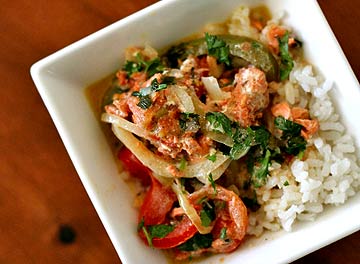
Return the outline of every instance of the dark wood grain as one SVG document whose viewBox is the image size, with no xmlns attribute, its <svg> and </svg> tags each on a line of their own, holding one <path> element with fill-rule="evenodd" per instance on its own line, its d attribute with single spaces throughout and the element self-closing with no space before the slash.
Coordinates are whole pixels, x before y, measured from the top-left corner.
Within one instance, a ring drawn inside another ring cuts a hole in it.
<svg viewBox="0 0 360 264">
<path fill-rule="evenodd" d="M 1 1 L 0 12 L 0 81 L 1 85 L 0 94 L 0 230 L 0 263 L 121 263 L 81 183 L 44 105 L 29 75 L 30 66 L 36 61 L 73 42 L 140 9 L 153 3 L 156 0 L 139 0 L 135 1 L 125 0 L 114 1 L 106 0 L 67 0 L 55 1 L 35 0 L 29 1 L 18 0 L 14 1 Z M 360 2 L 356 0 L 333 1 L 318 0 L 358 79 L 360 78 L 360 32 L 359 28 Z M 360 231 L 297 261 L 294 263 L 357 263 L 360 258 Z M 70 226 L 75 233 L 74 242 L 66 244 L 59 240 L 59 228 L 62 224 Z"/>
</svg>

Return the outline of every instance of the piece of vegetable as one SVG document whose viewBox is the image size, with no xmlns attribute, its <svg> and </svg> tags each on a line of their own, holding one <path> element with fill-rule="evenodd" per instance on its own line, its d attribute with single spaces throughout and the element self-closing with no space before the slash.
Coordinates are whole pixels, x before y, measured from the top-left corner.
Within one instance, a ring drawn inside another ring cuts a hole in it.
<svg viewBox="0 0 360 264">
<path fill-rule="evenodd" d="M 183 216 L 182 220 L 178 223 L 176 225 L 172 231 L 162 238 L 152 238 L 152 241 L 153 247 L 161 249 L 165 249 L 177 247 L 190 239 L 197 233 L 197 229 L 196 228 L 192 223 L 187 216 Z"/>
<path fill-rule="evenodd" d="M 177 199 L 175 194 L 170 188 L 163 185 L 153 177 L 151 177 L 152 181 L 151 187 L 146 194 L 144 201 L 140 209 L 138 231 L 140 236 L 145 243 L 156 248 L 161 248 L 163 249 L 176 247 L 191 238 L 197 231 L 196 227 L 191 222 L 188 217 L 184 216 L 181 221 L 174 226 L 167 224 L 166 216 L 170 211 L 174 203 Z"/>
<path fill-rule="evenodd" d="M 301 135 L 301 131 L 302 127 L 301 125 L 286 119 L 285 118 L 281 116 L 277 116 L 274 121 L 275 127 L 281 130 L 282 132 L 281 141 L 282 139 L 282 146 L 279 147 L 287 153 L 293 155 L 297 155 L 303 153 L 304 150 L 305 152 L 306 146 L 306 141 Z"/>
<path fill-rule="evenodd" d="M 209 247 L 208 251 L 215 252 L 231 252 L 237 248 L 245 236 L 248 223 L 247 209 L 241 200 L 235 193 L 224 188 L 216 184 L 217 193 L 215 195 L 212 186 L 204 187 L 197 191 L 189 195 L 189 201 L 195 202 L 204 199 L 205 197 L 209 200 L 213 200 L 215 204 L 224 201 L 225 205 L 221 207 L 217 207 L 218 212 L 214 227 L 211 232 L 213 239 L 211 247 Z M 220 233 L 223 228 L 227 230 L 231 230 L 231 232 L 227 232 L 228 243 L 223 241 L 220 237 Z"/>
<path fill-rule="evenodd" d="M 145 196 L 144 201 L 140 209 L 139 218 L 139 222 L 144 221 L 144 226 L 163 224 L 165 220 L 166 214 L 171 210 L 173 203 L 177 200 L 176 195 L 171 188 L 163 185 L 153 177 L 151 177 L 151 185 Z"/>
<path fill-rule="evenodd" d="M 129 172 L 130 176 L 139 179 L 144 186 L 146 186 L 150 185 L 151 181 L 150 170 L 146 167 L 138 160 L 134 154 L 129 151 L 126 147 L 122 147 L 119 151 L 117 156 L 122 163 L 122 164 L 127 172 Z"/>
<path fill-rule="evenodd" d="M 180 207 L 182 208 L 187 216 L 191 221 L 197 229 L 200 234 L 207 234 L 211 232 L 212 226 L 203 226 L 202 223 L 201 219 L 193 205 L 189 200 L 187 196 L 187 192 L 183 189 L 183 187 L 180 182 L 181 181 L 178 181 L 172 185 L 172 189 L 173 189 L 177 196 Z"/>
<path fill-rule="evenodd" d="M 280 68 L 280 80 L 282 81 L 287 79 L 290 73 L 294 66 L 294 63 L 292 58 L 289 52 L 288 42 L 289 40 L 289 34 L 287 31 L 286 33 L 283 37 L 279 38 L 278 39 L 279 43 L 280 57 L 281 61 Z"/>
<path fill-rule="evenodd" d="M 201 209 L 200 214 L 200 218 L 203 226 L 207 227 L 211 225 L 212 221 L 214 221 L 216 217 L 215 208 L 216 207 L 211 205 L 207 202 L 206 201 L 203 205 L 203 209 Z"/>
<path fill-rule="evenodd" d="M 230 57 L 229 57 L 231 64 L 235 67 L 242 67 L 251 64 L 265 72 L 268 81 L 277 81 L 279 78 L 279 65 L 274 57 L 265 45 L 253 39 L 244 36 L 226 35 L 217 35 L 216 37 L 224 42 L 229 48 Z M 206 40 L 205 38 L 200 38 L 173 46 L 162 56 L 163 60 L 171 67 L 174 68 L 178 67 L 178 60 L 184 60 L 191 54 L 197 56 L 208 54 L 208 50 Z"/>
<path fill-rule="evenodd" d="M 174 226 L 166 224 L 160 224 L 158 225 L 153 225 L 148 227 L 150 236 L 153 238 L 163 238 L 167 236 L 168 234 L 174 230 Z"/>
<path fill-rule="evenodd" d="M 199 249 L 208 248 L 210 247 L 213 240 L 212 234 L 207 234 L 203 235 L 198 233 L 193 236 L 193 237 L 183 244 L 176 248 L 182 251 L 194 251 Z"/>
<path fill-rule="evenodd" d="M 126 130 L 140 137 L 147 139 L 149 139 L 149 135 L 147 131 L 143 128 L 125 119 L 118 116 L 106 113 L 103 113 L 101 117 L 101 120 L 104 122 L 113 124 Z"/>
<path fill-rule="evenodd" d="M 161 72 L 165 69 L 161 62 L 159 57 L 157 57 L 153 59 L 148 61 L 144 60 L 140 53 L 136 53 L 136 61 L 126 61 L 123 67 L 123 70 L 126 71 L 128 76 L 130 77 L 133 73 L 138 72 L 144 71 L 146 72 L 148 77 L 152 76 L 156 73 Z"/>
<path fill-rule="evenodd" d="M 230 55 L 229 47 L 224 40 L 217 36 L 208 34 L 209 33 L 205 33 L 205 39 L 207 47 L 208 53 L 210 56 L 214 56 L 220 63 L 224 63 L 229 66 L 230 64 L 229 54 Z"/>
<path fill-rule="evenodd" d="M 266 182 L 267 178 L 269 164 L 270 160 L 271 152 L 268 150 L 266 150 L 265 155 L 258 163 L 257 161 L 258 164 L 255 163 L 251 170 L 251 180 L 255 188 L 263 186 Z"/>
<path fill-rule="evenodd" d="M 225 227 L 223 227 L 220 232 L 220 239 L 224 240 L 224 242 L 227 238 L 227 235 L 226 234 L 227 228 Z"/>
<path fill-rule="evenodd" d="M 206 113 L 206 119 L 209 123 L 209 125 L 208 129 L 211 131 L 220 132 L 218 133 L 226 134 L 231 137 L 232 135 L 232 123 L 230 119 L 223 113 L 219 112 L 210 112 Z"/>
<path fill-rule="evenodd" d="M 230 98 L 230 96 L 231 96 L 229 92 L 225 92 L 220 89 L 218 82 L 216 78 L 212 76 L 208 77 L 202 77 L 201 80 L 203 83 L 205 88 L 208 93 L 208 94 L 212 100 L 222 100 Z"/>
<path fill-rule="evenodd" d="M 210 155 L 209 154 L 206 158 L 211 161 L 214 162 L 216 161 L 216 155 L 214 154 Z"/>
<path fill-rule="evenodd" d="M 150 96 L 153 92 L 157 92 L 167 88 L 167 84 L 165 83 L 159 83 L 157 79 L 155 77 L 152 81 L 150 86 L 140 89 L 140 91 L 135 91 L 132 93 L 132 97 L 133 96 L 139 97 L 139 102 L 137 105 L 143 109 L 147 109 L 148 108 L 152 105 L 152 101 Z"/>
<path fill-rule="evenodd" d="M 217 192 L 215 183 L 211 172 L 208 177 L 208 181 L 209 181 L 214 190 L 215 195 Z"/>
<path fill-rule="evenodd" d="M 199 115 L 198 115 L 194 113 L 190 113 L 186 112 L 187 113 L 180 113 L 179 122 L 180 128 L 184 131 L 196 132 L 200 127 L 199 119 Z"/>
</svg>

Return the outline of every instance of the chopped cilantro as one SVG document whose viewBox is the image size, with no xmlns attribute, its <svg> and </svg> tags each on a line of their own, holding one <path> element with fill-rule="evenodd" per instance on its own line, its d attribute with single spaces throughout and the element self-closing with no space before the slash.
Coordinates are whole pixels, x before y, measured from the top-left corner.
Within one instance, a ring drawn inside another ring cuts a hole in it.
<svg viewBox="0 0 360 264">
<path fill-rule="evenodd" d="M 138 231 L 140 231 L 144 226 L 144 218 L 142 218 L 142 219 L 138 225 L 137 230 Z"/>
<path fill-rule="evenodd" d="M 187 164 L 185 157 L 184 159 L 183 157 L 180 161 L 179 166 L 178 164 L 178 168 L 181 172 L 182 171 L 186 168 Z"/>
<path fill-rule="evenodd" d="M 214 190 L 215 195 L 217 192 L 216 186 L 211 173 L 208 175 L 208 179 L 212 186 Z"/>
<path fill-rule="evenodd" d="M 140 98 L 140 99 L 137 105 L 138 106 L 143 109 L 147 109 L 151 106 L 152 102 L 152 101 L 149 95 L 142 96 L 140 92 L 133 92 L 132 95 Z"/>
<path fill-rule="evenodd" d="M 250 149 L 252 144 L 254 140 L 254 134 L 251 128 L 249 127 L 247 128 L 237 128 L 235 133 L 233 134 L 232 139 L 233 137 L 234 144 L 230 151 L 230 157 L 234 160 L 235 160 L 239 159 L 247 154 Z"/>
<path fill-rule="evenodd" d="M 148 108 L 152 105 L 152 101 L 150 96 L 153 92 L 157 92 L 159 91 L 167 88 L 167 84 L 163 83 L 159 83 L 155 77 L 152 81 L 150 86 L 140 89 L 140 91 L 135 91 L 132 93 L 132 97 L 133 96 L 139 97 L 139 103 L 136 105 L 143 109 L 147 109 Z"/>
<path fill-rule="evenodd" d="M 259 164 L 254 164 L 253 169 L 252 167 L 251 180 L 255 187 L 260 187 L 264 185 L 266 183 L 268 171 L 268 168 L 270 160 L 271 152 L 268 150 L 266 150 L 265 155 L 258 163 Z"/>
<path fill-rule="evenodd" d="M 206 113 L 206 120 L 209 122 L 210 126 L 210 130 L 220 133 L 230 135 L 228 136 L 232 136 L 232 132 L 231 121 L 226 115 L 220 112 L 210 112 Z"/>
<path fill-rule="evenodd" d="M 301 157 L 306 148 L 306 140 L 300 135 L 302 127 L 302 126 L 296 123 L 286 119 L 281 116 L 279 116 L 275 118 L 274 122 L 275 126 L 279 129 L 282 130 L 282 134 L 281 138 L 283 141 L 283 145 L 285 145 L 281 148 L 287 153 L 293 155 L 298 155 L 298 153 Z"/>
<path fill-rule="evenodd" d="M 200 217 L 202 225 L 206 227 L 210 226 L 211 222 L 215 220 L 216 216 L 215 211 L 215 206 L 209 205 L 211 204 L 206 201 L 205 202 L 203 208 L 200 212 Z"/>
<path fill-rule="evenodd" d="M 301 134 L 300 133 L 302 128 L 302 126 L 296 123 L 286 119 L 284 117 L 280 116 L 279 116 L 275 118 L 274 123 L 277 128 L 283 131 L 283 137 L 293 136 L 297 136 Z"/>
<path fill-rule="evenodd" d="M 258 127 L 253 127 L 254 135 L 254 144 L 258 144 L 264 149 L 266 149 L 268 146 L 270 137 L 270 133 L 264 126 L 260 126 Z"/>
<path fill-rule="evenodd" d="M 153 76 L 155 73 L 162 72 L 164 70 L 164 66 L 161 63 L 160 58 L 156 58 L 150 61 L 146 62 L 145 61 L 146 68 L 145 66 L 145 71 L 149 77 Z"/>
<path fill-rule="evenodd" d="M 283 184 L 284 186 L 288 186 L 289 184 L 290 183 L 286 180 Z"/>
<path fill-rule="evenodd" d="M 184 131 L 190 130 L 191 131 L 197 131 L 200 127 L 199 119 L 199 115 L 194 113 L 189 113 L 185 112 L 187 113 L 180 113 L 179 124 L 181 129 Z"/>
<path fill-rule="evenodd" d="M 196 233 L 193 237 L 184 243 L 178 246 L 177 249 L 181 250 L 182 251 L 193 251 L 204 248 L 208 248 L 211 246 L 213 239 L 213 237 L 211 233 L 203 235 L 199 233 Z"/>
<path fill-rule="evenodd" d="M 161 62 L 159 57 L 157 57 L 151 60 L 147 61 L 145 61 L 142 57 L 140 53 L 136 53 L 136 61 L 126 61 L 124 67 L 123 65 L 123 70 L 126 71 L 128 76 L 131 76 L 133 73 L 138 72 L 144 71 L 146 72 L 148 77 L 152 76 L 156 73 L 161 72 L 165 69 Z"/>
<path fill-rule="evenodd" d="M 287 79 L 291 71 L 294 66 L 294 63 L 292 58 L 289 52 L 288 45 L 289 35 L 287 31 L 286 33 L 283 37 L 279 38 L 278 39 L 279 43 L 280 55 L 281 62 L 280 67 L 280 80 L 282 81 Z"/>
<path fill-rule="evenodd" d="M 211 155 L 208 155 L 206 158 L 211 161 L 214 162 L 216 161 L 216 153 L 215 153 Z"/>
<path fill-rule="evenodd" d="M 124 66 L 123 69 L 125 71 L 126 71 L 128 76 L 130 77 L 133 73 L 138 72 L 140 72 L 142 69 L 143 68 L 141 63 L 133 61 L 126 61 Z"/>
<path fill-rule="evenodd" d="M 219 62 L 222 63 L 222 62 L 229 66 L 230 65 L 230 61 L 229 57 L 230 51 L 229 46 L 220 37 L 206 33 L 205 34 L 205 39 L 207 46 L 209 56 L 210 55 L 216 57 Z"/>
<path fill-rule="evenodd" d="M 227 229 L 228 228 L 223 227 L 220 232 L 220 239 L 224 241 L 227 239 L 227 233 L 226 235 Z"/>
<path fill-rule="evenodd" d="M 284 149 L 288 154 L 295 155 L 295 156 L 299 154 L 300 157 L 304 155 L 303 154 L 306 148 L 306 140 L 301 136 L 297 136 L 295 137 L 289 138 L 286 144 L 286 148 Z"/>
<path fill-rule="evenodd" d="M 151 238 L 163 238 L 168 235 L 168 234 L 174 230 L 174 226 L 170 225 L 160 224 L 159 225 L 155 225 L 149 226 L 149 231 Z"/>
<path fill-rule="evenodd" d="M 151 91 L 155 91 L 156 92 L 164 89 L 167 88 L 167 84 L 165 83 L 161 83 L 159 84 L 158 80 L 155 78 L 154 78 L 151 83 L 151 87 L 150 85 Z"/>
<path fill-rule="evenodd" d="M 145 226 L 144 225 L 144 219 L 142 219 L 138 225 L 137 229 L 139 233 L 140 230 L 142 230 L 145 236 L 150 247 L 152 247 L 152 238 L 150 234 L 148 232 Z"/>
</svg>

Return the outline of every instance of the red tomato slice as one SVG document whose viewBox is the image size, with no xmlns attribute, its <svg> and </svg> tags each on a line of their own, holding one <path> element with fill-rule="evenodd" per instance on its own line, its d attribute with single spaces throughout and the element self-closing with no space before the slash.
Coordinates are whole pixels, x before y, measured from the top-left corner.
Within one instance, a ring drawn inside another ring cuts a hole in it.
<svg viewBox="0 0 360 264">
<path fill-rule="evenodd" d="M 140 180 L 143 185 L 146 186 L 150 185 L 151 181 L 150 176 L 150 170 L 141 163 L 132 152 L 125 147 L 123 147 L 119 150 L 118 155 L 118 157 L 121 161 L 123 165 L 125 170 L 129 172 L 131 176 L 136 178 Z"/>
<path fill-rule="evenodd" d="M 193 225 L 190 219 L 185 215 L 184 214 L 182 221 L 178 224 L 175 227 L 173 231 L 163 238 L 154 238 L 152 239 L 152 243 L 155 248 L 164 249 L 172 248 L 184 243 L 185 242 L 189 239 L 193 237 L 197 232 L 197 228 Z"/>
<path fill-rule="evenodd" d="M 170 187 L 165 187 L 153 177 L 151 177 L 152 181 L 151 186 L 146 195 L 143 203 L 140 209 L 139 222 L 144 221 L 144 226 L 162 224 L 166 223 L 166 216 L 171 210 L 174 203 L 177 199 L 176 195 Z M 197 228 L 192 223 L 189 218 L 185 215 L 179 223 L 175 227 L 173 231 L 163 238 L 153 238 L 152 243 L 153 247 L 162 249 L 173 248 L 183 243 L 192 237 L 197 232 Z M 139 230 L 139 234 L 143 241 L 147 244 L 149 244 L 142 230 Z"/>
<path fill-rule="evenodd" d="M 150 225 L 154 225 L 161 224 L 165 222 L 166 215 L 171 209 L 173 204 L 177 199 L 176 195 L 170 187 L 166 187 L 164 186 L 152 176 L 151 177 L 152 182 L 150 188 L 146 194 L 144 201 L 140 209 L 139 222 L 144 221 L 144 226 Z"/>
</svg>

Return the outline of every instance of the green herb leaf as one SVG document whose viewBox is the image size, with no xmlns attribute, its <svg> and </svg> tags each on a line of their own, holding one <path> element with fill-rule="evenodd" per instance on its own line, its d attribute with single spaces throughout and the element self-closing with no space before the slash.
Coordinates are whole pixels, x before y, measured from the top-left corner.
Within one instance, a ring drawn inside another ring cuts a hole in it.
<svg viewBox="0 0 360 264">
<path fill-rule="evenodd" d="M 280 57 L 281 61 L 280 68 L 280 80 L 282 81 L 287 79 L 291 71 L 294 66 L 294 63 L 292 58 L 289 52 L 288 45 L 289 35 L 287 31 L 286 33 L 282 38 L 278 38 L 279 43 Z"/>
<path fill-rule="evenodd" d="M 138 231 L 140 231 L 144 226 L 144 218 L 142 218 L 142 219 L 138 225 L 137 230 Z"/>
<path fill-rule="evenodd" d="M 182 158 L 180 161 L 179 166 L 178 164 L 178 168 L 181 172 L 182 171 L 186 168 L 187 164 L 187 162 L 185 158 Z"/>
<path fill-rule="evenodd" d="M 196 132 L 200 127 L 199 119 L 199 115 L 194 113 L 180 113 L 179 122 L 180 128 L 184 131 L 189 131 Z"/>
<path fill-rule="evenodd" d="M 234 144 L 230 151 L 230 157 L 234 160 L 235 160 L 239 159 L 247 154 L 251 147 L 253 143 L 255 135 L 250 127 L 246 128 L 246 129 L 238 127 L 232 138 L 233 138 Z"/>
<path fill-rule="evenodd" d="M 286 119 L 284 117 L 280 116 L 279 116 L 275 118 L 274 123 L 277 128 L 283 131 L 283 137 L 291 137 L 300 135 L 300 134 L 302 127 L 302 126 L 296 123 Z"/>
<path fill-rule="evenodd" d="M 150 86 L 140 89 L 140 91 L 134 91 L 131 96 L 135 96 L 140 98 L 139 103 L 136 105 L 143 109 L 147 109 L 152 105 L 152 101 L 150 96 L 152 92 L 157 92 L 166 88 L 167 86 L 167 84 L 166 84 L 161 83 L 160 85 L 155 77 L 152 81 Z"/>
<path fill-rule="evenodd" d="M 226 235 L 227 229 L 228 228 L 223 227 L 220 232 L 220 239 L 224 241 L 227 239 L 227 233 Z"/>
<path fill-rule="evenodd" d="M 205 39 L 207 46 L 208 50 L 208 54 L 217 58 L 217 59 L 220 63 L 224 62 L 225 64 L 229 66 L 230 65 L 230 61 L 229 57 L 230 51 L 229 46 L 226 44 L 227 43 L 217 36 L 208 34 L 209 33 L 205 33 Z"/>
<path fill-rule="evenodd" d="M 282 130 L 283 134 L 282 134 L 281 138 L 284 142 L 283 141 L 284 146 L 282 149 L 287 153 L 292 155 L 296 155 L 300 154 L 305 151 L 306 147 L 306 141 L 301 135 L 300 136 L 302 127 L 301 125 L 286 119 L 284 117 L 280 116 L 276 117 L 274 121 L 275 125 L 278 129 Z"/>
<path fill-rule="evenodd" d="M 144 62 L 146 66 L 145 68 L 145 72 L 147 72 L 148 77 L 150 77 L 154 75 L 156 73 L 162 72 L 165 68 L 161 63 L 160 58 L 156 58 L 150 61 Z"/>
<path fill-rule="evenodd" d="M 177 248 L 182 251 L 193 251 L 204 248 L 208 248 L 211 246 L 213 239 L 213 237 L 211 233 L 203 235 L 198 233 L 196 233 L 193 237 L 184 243 L 178 246 Z"/>
<path fill-rule="evenodd" d="M 254 127 L 253 131 L 254 133 L 254 144 L 257 144 L 261 145 L 262 148 L 265 149 L 268 147 L 270 137 L 270 133 L 264 126 L 260 126 L 258 127 Z"/>
<path fill-rule="evenodd" d="M 206 113 L 206 119 L 209 123 L 210 126 L 209 129 L 216 132 L 229 135 L 231 138 L 232 136 L 232 129 L 231 125 L 232 123 L 230 119 L 224 114 L 220 112 L 210 112 Z"/>
<path fill-rule="evenodd" d="M 290 183 L 286 180 L 283 184 L 284 186 L 288 186 L 289 184 Z"/>
<path fill-rule="evenodd" d="M 126 71 L 128 76 L 130 77 L 133 73 L 138 72 L 140 72 L 143 68 L 142 64 L 138 62 L 130 61 L 126 61 L 124 67 L 123 65 L 123 70 Z"/>
<path fill-rule="evenodd" d="M 215 210 L 215 206 L 210 205 L 210 203 L 206 202 L 205 202 L 203 206 L 203 208 L 200 212 L 200 217 L 202 225 L 206 227 L 210 226 L 211 222 L 215 220 L 216 216 Z"/>
<path fill-rule="evenodd" d="M 140 100 L 138 104 L 136 105 L 143 109 L 147 109 L 152 105 L 152 101 L 150 97 L 148 96 L 144 96 L 140 97 Z"/>
<path fill-rule="evenodd" d="M 288 139 L 285 150 L 287 153 L 295 156 L 305 151 L 306 147 L 306 140 L 301 136 L 297 136 L 289 139 Z"/>
<path fill-rule="evenodd" d="M 151 238 L 163 238 L 167 236 L 168 234 L 174 230 L 174 226 L 170 225 L 158 224 L 160 225 L 153 225 L 148 227 Z"/>
<path fill-rule="evenodd" d="M 152 91 L 156 92 L 164 89 L 167 88 L 167 84 L 163 83 L 159 84 L 158 80 L 155 78 L 154 78 L 151 83 L 151 87 L 150 85 L 151 91 Z M 146 89 L 145 87 L 144 89 Z"/>
<path fill-rule="evenodd" d="M 141 65 L 141 71 L 145 71 L 146 72 L 148 77 L 150 77 L 154 75 L 155 73 L 162 72 L 165 68 L 162 64 L 159 57 L 155 58 L 154 59 L 149 61 L 145 61 L 142 57 L 140 53 L 137 53 L 136 57 L 138 62 L 137 63 Z"/>
<path fill-rule="evenodd" d="M 216 153 L 215 153 L 211 155 L 208 155 L 206 158 L 211 161 L 214 162 L 216 161 L 216 156 L 217 158 Z"/>
<path fill-rule="evenodd" d="M 260 161 L 258 166 L 255 165 L 252 170 L 252 176 L 251 174 L 252 183 L 253 183 L 255 187 L 260 187 L 264 185 L 266 183 L 268 171 L 268 168 L 270 160 L 271 152 L 268 150 L 266 150 L 265 155 L 261 161 Z"/>
<path fill-rule="evenodd" d="M 212 176 L 212 174 L 211 172 L 208 176 L 208 179 L 212 186 L 216 195 L 217 191 L 215 183 Z"/>
</svg>

